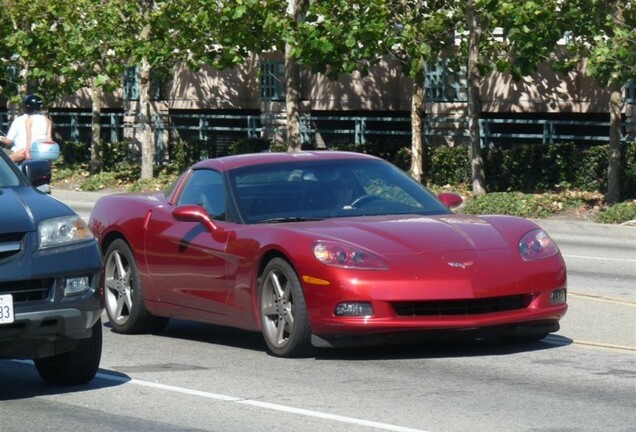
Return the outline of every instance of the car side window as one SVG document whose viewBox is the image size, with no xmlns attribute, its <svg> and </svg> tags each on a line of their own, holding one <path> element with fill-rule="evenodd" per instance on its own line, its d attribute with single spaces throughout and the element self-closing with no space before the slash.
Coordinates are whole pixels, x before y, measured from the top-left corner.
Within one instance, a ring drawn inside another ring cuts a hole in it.
<svg viewBox="0 0 636 432">
<path fill-rule="evenodd" d="M 205 169 L 201 169 L 193 171 L 178 199 L 177 205 L 193 204 L 202 206 L 208 213 L 212 217 L 217 220 L 225 220 L 226 216 L 226 204 L 224 183 L 221 174 L 216 171 Z"/>
</svg>

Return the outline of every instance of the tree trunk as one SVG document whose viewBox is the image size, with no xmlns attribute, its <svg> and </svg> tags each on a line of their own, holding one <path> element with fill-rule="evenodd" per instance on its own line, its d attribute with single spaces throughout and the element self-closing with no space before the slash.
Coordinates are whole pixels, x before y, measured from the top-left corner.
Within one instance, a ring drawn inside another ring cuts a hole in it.
<svg viewBox="0 0 636 432">
<path fill-rule="evenodd" d="M 152 131 L 152 123 L 149 99 L 150 71 L 150 65 L 146 58 L 143 58 L 140 70 L 139 118 L 141 130 L 141 179 L 153 179 L 154 157 L 154 143 Z"/>
<path fill-rule="evenodd" d="M 620 177 L 621 155 L 621 144 L 620 140 L 621 136 L 621 111 L 623 103 L 622 92 L 616 89 L 611 93 L 609 106 L 610 116 L 610 135 L 608 155 L 608 185 L 605 198 L 606 204 L 613 204 L 619 201 L 620 197 Z"/>
<path fill-rule="evenodd" d="M 289 152 L 301 151 L 300 123 L 299 106 L 300 102 L 299 93 L 300 95 L 299 87 L 298 66 L 292 55 L 292 51 L 293 47 L 287 42 L 285 45 L 285 70 L 286 92 L 286 118 L 287 140 L 287 148 Z M 301 22 L 304 20 L 306 10 L 309 4 L 309 0 L 287 0 L 287 14 L 292 21 Z"/>
<path fill-rule="evenodd" d="M 422 118 L 424 111 L 425 93 L 423 77 L 419 77 L 414 80 L 411 108 L 411 128 L 412 130 L 411 163 L 410 175 L 420 183 L 423 177 L 423 125 Z"/>
<path fill-rule="evenodd" d="M 301 150 L 300 128 L 299 110 L 298 69 L 296 62 L 292 57 L 290 53 L 292 47 L 286 42 L 285 51 L 285 58 L 286 104 L 286 119 L 287 141 L 287 150 L 290 152 L 296 152 Z"/>
<path fill-rule="evenodd" d="M 139 73 L 139 105 L 138 118 L 140 130 L 141 170 L 140 179 L 153 179 L 154 157 L 154 143 L 152 131 L 151 114 L 149 99 L 150 75 L 150 63 L 147 57 L 142 57 Z M 152 12 L 155 6 L 155 0 L 141 0 L 140 4 L 144 25 L 139 36 L 142 43 L 148 41 L 151 35 L 151 30 L 150 21 Z"/>
<path fill-rule="evenodd" d="M 620 168 L 621 164 L 620 143 L 621 114 L 623 102 L 621 87 L 615 85 L 610 96 L 609 110 L 610 112 L 610 136 L 608 154 L 608 186 L 605 198 L 606 204 L 613 204 L 619 201 L 620 197 Z M 625 25 L 621 0 L 613 0 L 612 3 L 615 27 L 621 28 Z"/>
<path fill-rule="evenodd" d="M 92 106 L 91 129 L 91 143 L 90 170 L 91 174 L 95 174 L 101 171 L 101 115 L 103 99 L 103 91 L 101 87 L 93 85 L 92 90 Z"/>
<path fill-rule="evenodd" d="M 479 124 L 481 109 L 480 93 L 481 75 L 479 68 L 479 44 L 481 36 L 481 28 L 474 12 L 474 0 L 468 0 L 466 6 L 466 17 L 468 26 L 469 38 L 468 66 L 467 70 L 468 90 L 468 124 L 470 140 L 471 158 L 472 186 L 472 191 L 474 195 L 481 195 L 486 194 L 484 166 L 481 151 Z"/>
</svg>

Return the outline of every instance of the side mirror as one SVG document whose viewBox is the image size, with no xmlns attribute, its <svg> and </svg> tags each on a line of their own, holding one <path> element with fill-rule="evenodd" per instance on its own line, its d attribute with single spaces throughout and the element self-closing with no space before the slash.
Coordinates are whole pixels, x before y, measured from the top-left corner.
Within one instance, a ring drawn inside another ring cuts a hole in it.
<svg viewBox="0 0 636 432">
<path fill-rule="evenodd" d="M 175 208 L 172 212 L 173 217 L 178 221 L 187 222 L 195 222 L 202 223 L 212 234 L 219 229 L 202 206 L 195 205 L 183 205 Z"/>
<path fill-rule="evenodd" d="M 52 174 L 50 165 L 49 161 L 45 160 L 26 160 L 21 165 L 21 169 L 24 174 L 33 186 L 37 187 L 46 184 L 50 183 L 51 178 Z"/>
<path fill-rule="evenodd" d="M 463 199 L 460 195 L 453 193 L 442 193 L 438 195 L 439 200 L 449 209 L 455 208 L 459 206 L 463 203 Z"/>
</svg>

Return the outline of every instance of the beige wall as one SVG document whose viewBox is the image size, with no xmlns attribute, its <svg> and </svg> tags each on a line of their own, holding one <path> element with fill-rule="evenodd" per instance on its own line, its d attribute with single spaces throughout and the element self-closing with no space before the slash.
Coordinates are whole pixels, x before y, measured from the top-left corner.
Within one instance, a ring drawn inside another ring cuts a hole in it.
<svg viewBox="0 0 636 432">
<path fill-rule="evenodd" d="M 609 94 L 606 90 L 598 88 L 594 81 L 582 73 L 582 67 L 564 76 L 558 75 L 547 68 L 541 68 L 537 73 L 518 82 L 506 74 L 494 73 L 487 76 L 482 87 L 482 109 L 486 112 L 511 112 L 518 113 L 541 112 L 601 113 L 608 112 Z M 369 74 L 365 76 L 355 72 L 352 76 L 342 76 L 336 81 L 329 80 L 326 76 L 305 71 L 301 72 L 301 103 L 303 111 L 410 111 L 411 79 L 402 75 L 397 65 L 384 61 L 370 69 Z M 169 107 L 176 109 L 259 109 L 279 113 L 285 108 L 283 103 L 268 103 L 259 101 L 259 71 L 258 60 L 254 59 L 247 64 L 231 71 L 219 72 L 207 68 L 195 74 L 184 69 L 178 72 L 167 93 Z M 439 104 L 427 103 L 427 112 L 437 114 L 462 115 L 466 104 Z M 624 111 L 631 116 L 633 107 L 626 105 Z"/>
<path fill-rule="evenodd" d="M 487 112 L 518 113 L 542 112 L 547 113 L 567 112 L 574 113 L 608 113 L 609 94 L 606 90 L 598 88 L 594 81 L 584 75 L 582 67 L 564 76 L 557 75 L 547 68 L 541 68 L 535 75 L 516 82 L 507 75 L 494 73 L 487 76 L 482 87 L 482 111 Z M 184 67 L 177 68 L 172 81 L 165 83 L 163 93 L 165 100 L 152 102 L 153 107 L 159 112 L 170 110 L 218 110 L 248 109 L 277 114 L 284 111 L 284 103 L 261 101 L 259 89 L 259 57 L 254 57 L 245 64 L 228 71 L 218 71 L 205 67 L 195 73 Z M 402 75 L 397 65 L 384 61 L 370 69 L 366 76 L 356 73 L 351 76 L 342 76 L 335 82 L 320 74 L 313 74 L 306 70 L 301 72 L 301 108 L 303 112 L 322 111 L 409 111 L 412 80 Z M 465 113 L 465 103 L 427 103 L 426 112 L 434 114 L 462 117 Z M 90 109 L 90 91 L 80 91 L 74 97 L 55 102 L 55 107 Z M 122 101 L 121 91 L 106 97 L 104 108 L 122 108 L 127 111 L 134 110 L 136 104 Z M 625 104 L 624 111 L 628 117 L 636 118 L 636 107 Z M 272 53 L 264 58 L 277 55 Z"/>
</svg>

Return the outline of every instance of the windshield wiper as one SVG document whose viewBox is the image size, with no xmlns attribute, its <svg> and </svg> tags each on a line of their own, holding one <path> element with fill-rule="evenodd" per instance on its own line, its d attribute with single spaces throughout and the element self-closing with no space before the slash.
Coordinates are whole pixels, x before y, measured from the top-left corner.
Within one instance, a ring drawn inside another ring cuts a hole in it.
<svg viewBox="0 0 636 432">
<path fill-rule="evenodd" d="M 256 223 L 277 223 L 294 222 L 317 221 L 321 220 L 324 218 L 308 217 L 303 217 L 293 216 L 291 217 L 280 217 L 272 218 L 261 220 L 256 221 Z"/>
</svg>

